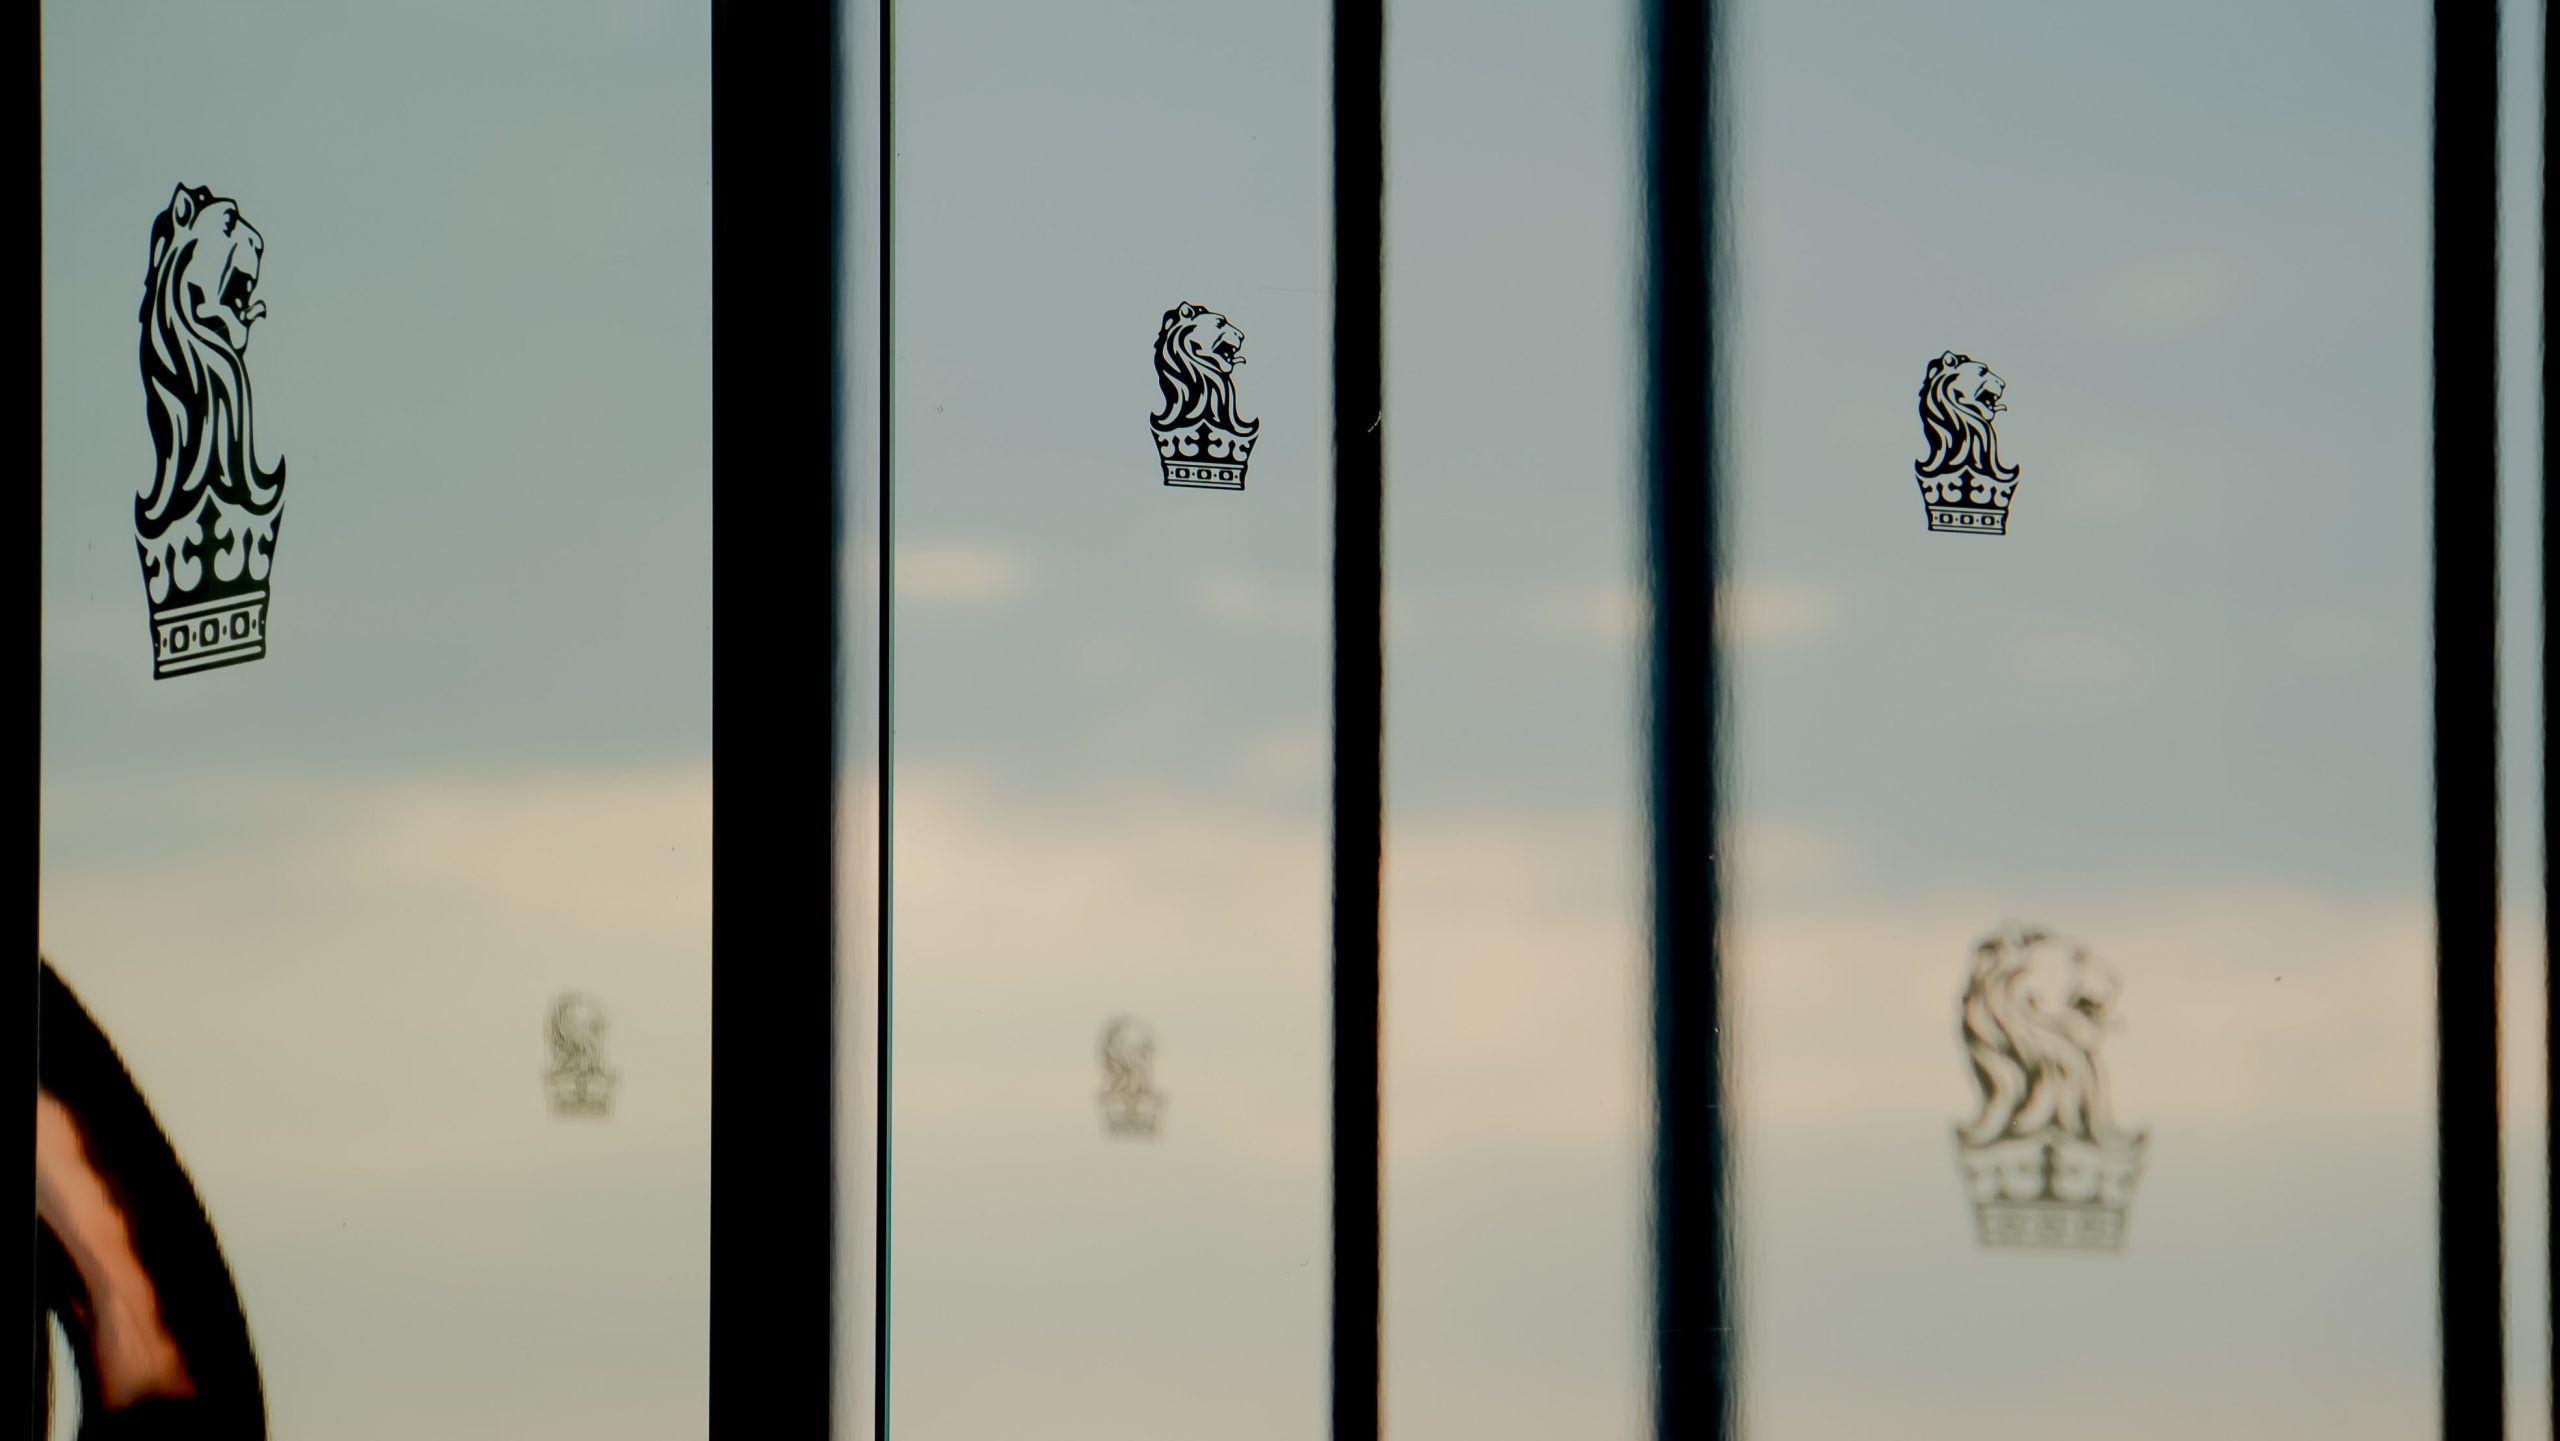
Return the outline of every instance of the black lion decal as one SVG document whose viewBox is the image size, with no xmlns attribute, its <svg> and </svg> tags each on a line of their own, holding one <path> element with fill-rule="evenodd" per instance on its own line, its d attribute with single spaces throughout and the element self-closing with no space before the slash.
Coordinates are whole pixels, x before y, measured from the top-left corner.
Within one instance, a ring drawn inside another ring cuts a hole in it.
<svg viewBox="0 0 2560 1441">
<path fill-rule="evenodd" d="M 140 309 L 140 359 L 151 438 L 158 457 L 154 479 L 135 502 L 135 534 L 152 603 L 199 588 L 207 561 L 220 582 L 267 579 L 281 517 L 284 461 L 270 472 L 256 465 L 251 387 L 244 359 L 252 325 L 265 315 L 266 305 L 255 297 L 266 242 L 233 202 L 204 188 L 180 186 L 151 229 L 145 296 Z"/>
<path fill-rule="evenodd" d="M 1154 359 L 1163 405 L 1152 421 L 1159 431 L 1185 430 L 1205 422 L 1215 429 L 1250 438 L 1258 432 L 1259 421 L 1242 419 L 1237 413 L 1233 367 L 1245 363 L 1240 348 L 1245 336 L 1223 315 L 1186 302 L 1163 314 Z"/>
</svg>

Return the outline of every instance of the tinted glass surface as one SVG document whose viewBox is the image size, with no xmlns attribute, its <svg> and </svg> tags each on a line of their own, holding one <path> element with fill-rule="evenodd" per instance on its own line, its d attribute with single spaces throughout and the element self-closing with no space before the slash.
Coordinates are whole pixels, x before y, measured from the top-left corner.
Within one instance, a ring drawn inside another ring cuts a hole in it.
<svg viewBox="0 0 2560 1441">
<path fill-rule="evenodd" d="M 2087 1436 L 2422 1436 L 2435 1426 L 2433 1019 L 2428 700 L 2428 19 L 2423 7 L 2262 4 L 2099 10 L 1734 6 L 1732 579 L 1746 619 L 1735 636 L 1736 908 L 1727 923 L 1738 998 L 1745 1406 L 1753 1434 L 1973 1436 L 2066 1417 Z M 2003 535 L 1932 531 L 1916 477 L 1928 405 L 1962 407 L 1982 390 L 1978 369 L 1927 390 L 1928 364 L 1953 352 L 2000 376 L 1999 464 L 2017 468 Z M 2052 928 L 2099 959 L 2089 968 L 2039 946 L 2022 973 L 1975 947 L 2014 921 Z M 2012 1173 L 2055 1137 L 2051 1177 Z"/>
<path fill-rule="evenodd" d="M 1644 841 L 1637 709 L 1644 629 L 1636 487 L 1637 143 L 1631 6 L 1410 3 L 1394 7 L 1388 55 L 1385 963 L 1385 1417 L 1391 1435 L 1631 1437 L 1646 1432 Z"/>
<path fill-rule="evenodd" d="M 1330 235 L 1329 40 L 1323 10 L 980 3 L 897 8 L 889 249 L 891 697 L 888 1142 L 889 1434 L 904 1437 L 1202 1435 L 1298 1438 L 1322 1430 L 1326 1391 L 1327 882 Z M 1202 488 L 1160 453 L 1152 418 L 1169 410 L 1157 357 L 1169 345 L 1186 407 L 1214 374 L 1235 393 L 1226 423 L 1258 422 L 1239 489 Z M 1112 1130 L 1112 1116 L 1155 1122 L 1150 1134 Z"/>
<path fill-rule="evenodd" d="M 542 6 L 53 5 L 43 14 L 43 331 L 40 946 L 122 1056 L 203 1199 L 240 1294 L 277 1436 L 699 1436 L 707 1425 L 710 817 L 709 31 L 698 5 L 617 2 Z M 155 680 L 153 614 L 135 544 L 135 501 L 156 479 L 137 330 L 155 223 L 182 184 L 231 200 L 263 241 L 250 346 L 256 464 L 286 471 L 261 660 Z M 600 1013 L 609 1112 L 562 1116 L 547 1093 L 554 1002 L 574 991 Z"/>
<path fill-rule="evenodd" d="M 1951 1437 L 2058 1423 L 2099 1436 L 2429 1435 L 2437 1409 L 2428 734 L 2427 18 L 2412 7 L 2192 6 L 2124 13 L 1728 6 L 1724 359 L 1731 1000 L 1745 1435 Z M 1054 20 L 987 8 L 899 18 L 896 82 L 892 772 L 891 1435 L 1193 1423 L 1302 1435 L 1322 1402 L 1323 453 L 1281 472 L 1277 421 L 1242 494 L 1168 492 L 1131 437 L 1155 394 L 1134 353 L 1175 299 L 1207 300 L 1246 330 L 1245 410 L 1321 431 L 1328 296 L 1249 314 L 1226 277 L 1324 264 L 1324 34 L 1312 20 L 1132 9 Z M 1636 502 L 1637 35 L 1620 7 L 1414 4 L 1390 16 L 1387 290 L 1386 1417 L 1390 1432 L 1641 1434 L 1645 1421 L 1642 601 Z M 1997 374 L 2000 459 L 2019 471 L 1998 534 L 1935 531 L 1913 469 L 1930 451 L 1919 403 L 1930 361 Z M 1151 1142 L 1102 1134 L 1100 1024 L 1124 1011 L 1156 1021 L 1165 1124 Z M 1228 1108 L 1265 1083 L 1290 1162 L 1245 1204 L 1232 1157 L 1201 1158 L 1185 1076 Z M 1214 136 L 1237 177 L 1217 244 L 1176 243 L 1163 220 Z M 2007 1032 L 1963 1013 L 1984 940 L 2039 925 Z M 2538 1416 L 2536 1243 L 2510 1239 L 2520 1424 Z M 2081 1105 L 2004 1108 L 1981 1042 Z M 1201 1059 L 1177 1036 L 1234 1004 L 1263 1018 Z M 2510 1216 L 2539 1227 L 2538 1150 L 2517 1144 Z M 1217 119 L 1172 99 L 1168 75 L 1217 66 Z M 1238 1279 L 1265 1252 L 1313 1257 L 1299 1288 Z M 1227 927 L 1264 932 L 1212 968 L 1185 949 Z M 1255 517 L 1230 529 L 1199 521 L 1195 500 Z M 974 1385 L 997 1355 L 1022 1384 Z M 2521 1088 L 2510 1133 L 2540 1125 Z"/>
</svg>

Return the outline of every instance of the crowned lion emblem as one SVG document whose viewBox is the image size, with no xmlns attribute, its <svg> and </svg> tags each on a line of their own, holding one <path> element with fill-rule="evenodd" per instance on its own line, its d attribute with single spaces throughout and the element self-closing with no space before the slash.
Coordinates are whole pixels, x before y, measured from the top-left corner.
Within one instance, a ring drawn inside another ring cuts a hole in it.
<svg viewBox="0 0 2560 1441">
<path fill-rule="evenodd" d="M 268 471 L 257 463 L 251 383 L 245 359 L 252 328 L 268 310 L 257 296 L 267 244 L 236 202 L 204 188 L 180 185 L 152 225 L 138 345 L 149 433 L 156 455 L 155 473 L 134 501 L 134 533 L 154 618 L 156 675 L 252 658 L 264 651 L 265 583 L 272 568 L 283 503 L 285 462 Z"/>
<path fill-rule="evenodd" d="M 1927 363 L 1917 401 L 1927 454 L 1915 463 L 1914 474 L 1929 510 L 1931 529 L 2002 534 L 2020 471 L 2000 458 L 1995 420 L 2006 408 L 2006 382 L 1979 360 L 1951 350 Z"/>
<path fill-rule="evenodd" d="M 1241 490 L 1250 452 L 1261 422 L 1241 416 L 1236 399 L 1235 368 L 1245 363 L 1241 348 L 1246 336 L 1223 315 L 1186 301 L 1163 314 L 1154 349 L 1154 365 L 1162 402 L 1151 420 L 1167 485 Z"/>
</svg>

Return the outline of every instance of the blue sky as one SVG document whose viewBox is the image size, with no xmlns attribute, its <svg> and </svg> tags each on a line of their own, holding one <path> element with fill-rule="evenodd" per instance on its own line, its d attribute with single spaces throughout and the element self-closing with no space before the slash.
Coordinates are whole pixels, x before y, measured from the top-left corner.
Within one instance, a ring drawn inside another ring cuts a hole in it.
<svg viewBox="0 0 2560 1441">
<path fill-rule="evenodd" d="M 2426 440 L 2426 12 L 2414 6 L 1735 6 L 1729 323 L 1736 1036 L 1750 1416 L 1768 1436 L 1974 1435 L 2068 1407 L 2094 1435 L 2404 1434 L 2433 1407 Z M 1321 532 L 1325 265 L 1321 23 L 1314 11 L 1128 4 L 1076 12 L 902 11 L 899 35 L 897 887 L 896 1405 L 910 1425 L 959 1431 L 1028 1424 L 1297 1436 L 1321 1368 L 1321 1312 L 1293 1269 L 1321 1209 L 1325 541 Z M 1642 1418 L 1642 1060 L 1634 374 L 1633 38 L 1618 8 L 1416 3 L 1389 16 L 1388 299 L 1387 1403 L 1390 1429 L 1428 1435 L 1636 1434 Z M 2123 1030 L 2109 1045 L 2124 1110 L 2160 1137 L 2122 1259 L 2049 1263 L 1976 1254 L 1946 1128 L 1973 1103 L 1953 1027 L 1966 946 L 2013 914 L 2082 934 L 2126 975 Z M 1137 433 L 1152 316 L 1180 298 L 1226 309 L 1249 335 L 1239 392 L 1266 432 L 1244 495 L 1164 491 Z M 1949 347 L 1986 359 L 2010 381 L 2003 450 L 2025 473 L 2006 539 L 1928 535 L 1911 484 L 1921 363 Z M 1123 1006 L 1156 1018 L 1174 1120 L 1154 1153 L 1104 1146 L 1086 1111 L 1091 1031 Z M 1155 1272 L 1158 1188 L 1193 1195 L 1180 1254 L 1243 1257 L 1213 1298 Z M 1024 1314 L 1025 1382 L 1003 1397 L 971 1384 L 972 1327 Z"/>
<path fill-rule="evenodd" d="M 2426 887 L 2425 13 L 2412 5 L 1738 5 L 1731 212 L 1733 973 L 1756 1435 L 1971 1435 L 2084 1406 L 2090 1435 L 2405 1435 L 2432 1404 Z M 708 106 L 703 25 L 684 5 L 58 6 L 46 13 L 43 942 L 132 1059 L 212 1204 L 252 1311 L 282 1434 L 698 1434 L 703 1404 L 708 995 Z M 923 1433 L 1312 1435 L 1323 1372 L 1330 158 L 1323 6 L 914 6 L 900 14 L 897 1144 L 901 1424 Z M 1643 1413 L 1642 819 L 1636 741 L 1634 64 L 1625 8 L 1408 0 L 1391 14 L 1388 358 L 1387 1391 L 1400 1433 L 1637 1435 Z M 270 245 L 252 357 L 266 457 L 292 465 L 270 656 L 250 667 L 154 684 L 126 497 L 147 476 L 132 306 L 150 217 L 181 180 L 238 197 Z M 2087 937 L 2125 976 L 2121 1109 L 2158 1138 L 2125 1257 L 2103 1264 L 1973 1250 L 1947 1128 L 1972 1102 L 1952 1026 L 1965 945 L 2023 914 Z M 1156 317 L 1178 300 L 1225 310 L 1247 334 L 1242 400 L 1265 429 L 1241 494 L 1168 490 L 1142 427 Z M 2010 381 L 2003 448 L 2024 470 L 2011 536 L 1931 536 L 1921 527 L 1911 392 L 1948 348 Z M 538 1022 L 571 985 L 598 994 L 629 1089 L 608 1128 L 565 1130 L 540 1112 Z M 847 846 L 847 1236 L 866 1236 L 865 792 Z M 1170 1101 L 1153 1147 L 1106 1144 L 1094 1039 L 1109 1015 L 1148 1017 Z M 846 1247 L 848 1388 L 867 1364 L 860 1247 Z"/>
</svg>

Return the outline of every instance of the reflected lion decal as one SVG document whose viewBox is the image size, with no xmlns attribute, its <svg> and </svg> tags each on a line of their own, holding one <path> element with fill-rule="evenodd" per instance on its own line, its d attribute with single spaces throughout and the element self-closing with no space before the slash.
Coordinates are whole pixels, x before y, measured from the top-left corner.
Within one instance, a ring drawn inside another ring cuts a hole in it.
<svg viewBox="0 0 2560 1441">
<path fill-rule="evenodd" d="M 555 1114 L 573 1116 L 602 1116 L 608 1112 L 617 1075 L 604 1064 L 602 1045 L 608 1024 L 599 1005 L 585 995 L 570 993 L 556 998 L 544 1028 L 552 1062 L 544 1077 Z"/>
<path fill-rule="evenodd" d="M 1981 942 L 1962 1002 L 1962 1033 L 1982 1094 L 1981 1111 L 1961 1133 L 1970 1145 L 2057 1129 L 2076 1138 L 2106 1144 L 2131 1139 L 2112 1122 L 2097 1054 L 2104 1037 L 2107 1013 L 2122 989 L 2116 974 L 2082 947 L 2067 945 L 2037 927 L 2014 927 Z"/>
<path fill-rule="evenodd" d="M 1960 1006 L 1960 1035 L 1981 1095 L 1975 1118 L 1956 1127 L 1958 1152 L 1976 1208 L 1979 1239 L 1985 1246 L 2038 1246 L 2108 1251 L 2120 1247 L 2132 1188 L 2143 1162 L 2149 1135 L 2115 1123 L 2099 1052 L 2122 984 L 2114 971 L 2083 946 L 2061 940 L 2040 927 L 2010 925 L 1978 944 Z"/>
<path fill-rule="evenodd" d="M 1106 1024 L 1099 1050 L 1106 1083 L 1099 1096 L 1105 1113 L 1106 1130 L 1113 1135 L 1146 1136 L 1155 1132 L 1165 1099 L 1153 1086 L 1152 1071 L 1155 1047 L 1154 1035 L 1144 1022 L 1128 1016 L 1118 1016 Z"/>
</svg>

